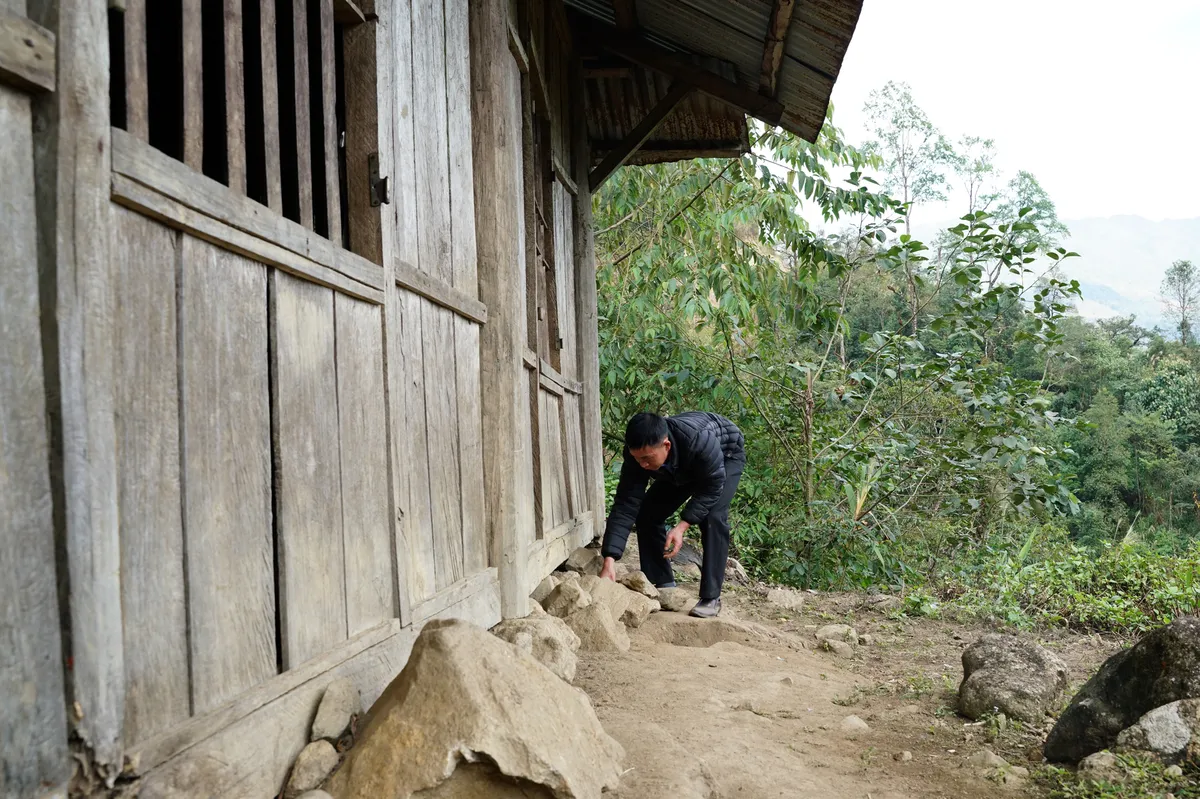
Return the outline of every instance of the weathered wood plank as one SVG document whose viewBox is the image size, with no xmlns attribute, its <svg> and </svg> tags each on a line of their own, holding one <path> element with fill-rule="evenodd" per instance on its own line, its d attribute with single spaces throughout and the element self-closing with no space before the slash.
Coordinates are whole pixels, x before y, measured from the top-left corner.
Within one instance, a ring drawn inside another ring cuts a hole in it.
<svg viewBox="0 0 1200 799">
<path fill-rule="evenodd" d="M 543 538 L 532 546 L 530 553 L 529 592 L 533 590 L 542 579 L 553 571 L 566 560 L 574 549 L 587 544 L 593 537 L 593 513 L 587 511 L 545 533 Z"/>
<path fill-rule="evenodd" d="M 449 187 L 451 206 L 451 256 L 454 287 L 472 297 L 478 296 L 475 213 L 471 143 L 469 35 L 468 0 L 445 0 L 445 16 L 446 90 L 448 117 Z"/>
<path fill-rule="evenodd" d="M 268 207 L 277 214 L 282 214 L 282 199 L 280 153 L 280 113 L 278 79 L 278 61 L 276 35 L 276 3 L 268 1 L 260 4 L 260 26 L 262 70 L 263 128 L 267 202 Z"/>
<path fill-rule="evenodd" d="M 224 0 L 224 67 L 228 185 L 231 189 L 240 194 L 246 194 L 246 177 L 247 161 L 246 150 L 245 85 L 243 45 L 242 0 Z"/>
<path fill-rule="evenodd" d="M 565 456 L 570 494 L 572 516 L 576 517 L 587 510 L 590 504 L 586 488 L 586 471 L 583 458 L 582 437 L 582 422 L 580 410 L 582 402 L 580 396 L 566 395 L 563 399 L 564 437 Z"/>
<path fill-rule="evenodd" d="M 566 521 L 571 517 L 567 492 L 562 433 L 561 398 L 545 391 L 539 391 L 541 476 L 543 516 L 543 531 L 551 529 Z"/>
<path fill-rule="evenodd" d="M 393 263 L 396 284 L 454 312 L 465 319 L 484 325 L 488 319 L 486 305 L 448 284 L 434 278 L 401 260 L 397 260 Z"/>
<path fill-rule="evenodd" d="M 146 775 L 141 783 L 141 799 L 161 799 L 178 796 L 203 796 L 213 799 L 239 799 L 277 795 L 296 756 L 308 742 L 309 726 L 328 682 L 345 677 L 356 685 L 366 706 L 374 702 L 407 661 L 414 642 L 423 624 L 405 628 L 330 668 L 325 663 L 322 671 L 234 723 L 217 726 L 213 734 Z M 438 614 L 437 618 L 460 618 L 487 629 L 501 619 L 495 582 L 480 585 L 480 590 Z"/>
<path fill-rule="evenodd" d="M 114 251 L 118 295 L 116 431 L 118 450 L 122 591 L 126 700 L 123 737 L 131 745 L 190 717 L 187 617 L 181 501 L 176 295 L 180 234 L 139 214 L 121 209 L 114 211 Z"/>
<path fill-rule="evenodd" d="M 398 336 L 404 407 L 400 464 L 406 478 L 406 497 L 402 521 L 403 547 L 399 550 L 405 554 L 410 602 L 413 607 L 431 596 L 437 591 L 433 538 L 434 534 L 430 488 L 430 453 L 426 422 L 425 367 L 423 329 L 423 317 L 430 306 L 418 296 L 401 291 L 399 295 L 400 315 Z"/>
<path fill-rule="evenodd" d="M 388 450 L 386 436 L 386 400 L 383 343 L 383 323 L 381 309 L 343 296 L 335 296 L 336 345 L 343 529 L 345 563 L 347 631 L 351 636 L 397 614 L 394 540 L 389 517 Z"/>
<path fill-rule="evenodd" d="M 148 78 L 146 12 L 146 0 L 127 0 L 124 15 L 125 100 L 126 128 L 130 134 L 143 141 L 149 140 Z"/>
<path fill-rule="evenodd" d="M 430 487 L 436 584 L 439 591 L 463 578 L 463 539 L 460 455 L 453 316 L 444 309 L 425 303 L 423 310 L 423 328 L 425 371 L 424 379 L 429 456 Z"/>
<path fill-rule="evenodd" d="M 340 190 L 338 146 L 339 131 L 336 116 L 336 88 L 334 30 L 334 0 L 320 0 L 320 29 L 322 97 L 322 113 L 324 134 L 325 194 L 324 200 L 327 208 L 328 238 L 340 247 L 343 243 Z"/>
<path fill-rule="evenodd" d="M 219 707 L 137 745 L 130 752 L 130 761 L 137 763 L 136 773 L 143 774 L 152 771 L 173 757 L 257 712 L 299 687 L 311 681 L 327 679 L 328 673 L 368 649 L 401 633 L 399 621 L 392 618 L 352 637 L 342 644 L 296 668 L 277 675 Z"/>
<path fill-rule="evenodd" d="M 294 84 L 297 166 L 300 224 L 311 231 L 314 223 L 313 207 L 310 100 L 309 59 L 306 0 L 293 0 Z"/>
<path fill-rule="evenodd" d="M 412 32 L 414 140 L 417 198 L 418 269 L 443 282 L 454 285 L 451 246 L 451 211 L 449 173 L 446 49 L 444 5 L 436 0 L 423 0 L 412 5 Z"/>
<path fill-rule="evenodd" d="M 414 623 L 420 623 L 439 614 L 470 597 L 477 595 L 497 582 L 497 571 L 493 566 L 477 572 L 442 589 L 428 600 L 413 608 Z"/>
<path fill-rule="evenodd" d="M 275 459 L 280 635 L 284 669 L 290 669 L 326 651 L 347 637 L 346 601 L 333 297 L 332 291 L 275 271 L 271 278 L 273 408 L 272 428 Z"/>
<path fill-rule="evenodd" d="M 580 189 L 573 206 L 573 240 L 575 280 L 575 318 L 577 353 L 577 377 L 582 384 L 583 397 L 580 409 L 582 420 L 582 436 L 586 505 L 594 513 L 596 530 L 604 527 L 605 502 L 603 448 L 601 426 L 597 292 L 591 193 L 586 187 L 586 178 L 591 160 L 585 112 L 583 104 L 575 104 L 573 127 L 574 161 Z M 576 93 L 582 94 L 584 86 L 580 70 L 577 66 L 569 77 Z"/>
<path fill-rule="evenodd" d="M 526 580 L 528 538 L 520 523 L 531 511 L 532 497 L 522 492 L 519 471 L 512 464 L 528 446 L 521 424 L 522 383 L 528 381 L 521 358 L 526 344 L 524 274 L 521 246 L 520 203 L 512 201 L 522 193 L 521 154 L 521 75 L 508 46 L 508 0 L 476 0 L 470 3 L 472 137 L 475 180 L 477 248 L 480 298 L 488 307 L 490 321 L 481 331 L 481 390 L 486 399 L 483 418 L 485 487 L 488 537 L 492 547 L 490 562 L 498 566 L 503 616 L 517 617 L 526 615 L 529 601 Z"/>
<path fill-rule="evenodd" d="M 546 527 L 545 514 L 541 449 L 542 445 L 542 428 L 540 422 L 542 414 L 541 392 L 540 388 L 541 378 L 535 365 L 524 386 L 525 405 L 524 418 L 526 423 L 523 428 L 525 445 L 528 450 L 531 475 L 529 486 L 531 505 L 529 517 L 533 524 L 531 539 L 540 539 Z"/>
<path fill-rule="evenodd" d="M 478 326 L 460 318 L 454 318 L 454 326 L 458 433 L 462 527 L 462 542 L 465 574 L 472 574 L 488 564 L 484 503 L 482 425 L 483 403 L 480 381 L 480 334 Z"/>
<path fill-rule="evenodd" d="M 573 236 L 572 226 L 573 220 L 572 207 L 575 201 L 562 184 L 556 180 L 551 183 L 552 212 L 554 228 L 554 258 L 558 329 L 561 346 L 559 370 L 564 376 L 573 378 L 577 372 L 576 356 L 575 291 Z"/>
<path fill-rule="evenodd" d="M 276 673 L 276 641 L 268 370 L 267 268 L 259 264 L 186 235 L 182 239 L 179 322 L 184 534 L 187 572 L 193 712 L 205 713 Z"/>
<path fill-rule="evenodd" d="M 38 105 L 38 130 L 45 133 L 35 138 L 41 270 L 49 297 L 41 319 L 57 340 L 57 364 L 46 365 L 59 384 L 51 393 L 51 413 L 61 427 L 61 484 L 67 571 L 70 587 L 70 631 L 73 667 L 68 673 L 69 691 L 83 714 L 73 729 L 105 771 L 115 774 L 122 761 L 120 730 L 124 712 L 124 681 L 120 600 L 120 552 L 115 430 L 113 409 L 114 319 L 113 266 L 109 248 L 111 201 L 109 197 L 111 137 L 108 20 L 106 4 L 100 0 L 50 5 L 44 0 L 34 0 L 36 19 L 51 26 L 56 15 L 58 87 L 53 97 Z M 4 170 L 5 195 L 9 193 L 9 175 L 20 174 Z"/>
<path fill-rule="evenodd" d="M 193 172 L 168 156 L 118 130 L 113 130 L 112 171 L 151 188 L 178 203 L 328 267 L 341 271 L 354 280 L 380 290 L 384 288 L 382 267 L 352 253 L 336 248 L 328 240 L 273 212 L 247 197 L 236 194 L 218 182 Z"/>
<path fill-rule="evenodd" d="M 20 14 L 0 10 L 0 84 L 6 84 L 27 91 L 53 91 L 55 87 L 55 37 L 53 33 Z"/>
<path fill-rule="evenodd" d="M 584 388 L 580 382 L 567 377 L 556 370 L 545 360 L 540 360 L 540 374 L 544 386 L 560 396 L 565 392 L 573 394 L 581 394 Z"/>
<path fill-rule="evenodd" d="M 202 213 L 193 210 L 149 188 L 120 175 L 113 175 L 112 196 L 117 203 L 136 210 L 233 252 L 244 255 L 302 278 L 376 304 L 383 303 L 383 292 L 352 279 L 339 272 L 258 237 L 241 231 Z"/>
<path fill-rule="evenodd" d="M 203 166 L 203 56 L 201 0 L 182 0 L 183 72 L 183 158 L 185 165 L 199 173 Z"/>
<path fill-rule="evenodd" d="M 35 219 L 33 147 L 29 97 L 0 84 L 0 175 L 4 175 L 4 189 L 0 194 L 0 337 L 0 460 L 0 641 L 0 768 L 0 791 L 13 796 L 35 796 L 47 787 L 65 783 L 70 774 L 66 726 L 50 472 L 38 287 L 38 224 L 47 224 L 53 230 L 53 217 Z"/>
<path fill-rule="evenodd" d="M 371 206 L 368 156 L 380 150 L 379 82 L 389 77 L 391 64 L 385 61 L 381 67 L 377 62 L 380 23 L 373 23 L 345 29 L 343 41 L 345 80 L 347 195 L 350 250 L 376 263 L 383 263 L 382 242 L 383 238 L 382 221 L 384 208 L 394 208 L 396 204 L 376 207 Z M 391 162 L 380 159 L 380 170 L 387 170 Z M 400 177 L 393 168 L 391 182 Z M 392 57 L 408 57 L 407 52 Z"/>
<path fill-rule="evenodd" d="M 759 92 L 768 97 L 776 97 L 779 72 L 783 59 L 787 36 L 795 6 L 795 0 L 774 0 L 767 31 L 760 73 Z"/>
</svg>

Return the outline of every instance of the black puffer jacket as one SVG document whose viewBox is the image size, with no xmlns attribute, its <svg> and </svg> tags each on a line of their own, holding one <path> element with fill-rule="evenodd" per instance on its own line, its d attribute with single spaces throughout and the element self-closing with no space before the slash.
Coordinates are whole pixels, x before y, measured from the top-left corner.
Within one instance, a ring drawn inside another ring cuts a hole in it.
<svg viewBox="0 0 1200 799">
<path fill-rule="evenodd" d="M 694 525 L 705 519 L 725 488 L 725 461 L 745 461 L 744 436 L 732 421 L 717 414 L 705 412 L 686 412 L 666 419 L 671 449 L 666 463 L 657 471 L 644 470 L 626 449 L 614 503 L 608 517 L 602 547 L 602 555 L 620 559 L 642 503 L 650 479 L 663 480 L 692 489 L 692 495 L 680 514 L 682 520 Z"/>
</svg>

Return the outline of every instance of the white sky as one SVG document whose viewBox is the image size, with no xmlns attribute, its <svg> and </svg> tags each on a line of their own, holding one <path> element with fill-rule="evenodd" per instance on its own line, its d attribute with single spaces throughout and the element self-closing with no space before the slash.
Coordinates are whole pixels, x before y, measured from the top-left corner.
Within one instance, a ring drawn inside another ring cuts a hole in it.
<svg viewBox="0 0 1200 799">
<path fill-rule="evenodd" d="M 835 122 L 855 144 L 867 137 L 862 107 L 870 91 L 891 80 L 909 82 L 917 102 L 951 141 L 967 134 L 995 139 L 999 166 L 1006 178 L 1020 168 L 1033 172 L 1056 203 L 1061 219 L 1131 214 L 1157 220 L 1200 216 L 1200 0 L 1143 0 L 1137 3 L 1075 0 L 1007 0 L 1002 3 L 973 0 L 867 0 L 833 94 Z M 959 205 L 918 210 L 926 223 L 959 216 Z"/>
</svg>

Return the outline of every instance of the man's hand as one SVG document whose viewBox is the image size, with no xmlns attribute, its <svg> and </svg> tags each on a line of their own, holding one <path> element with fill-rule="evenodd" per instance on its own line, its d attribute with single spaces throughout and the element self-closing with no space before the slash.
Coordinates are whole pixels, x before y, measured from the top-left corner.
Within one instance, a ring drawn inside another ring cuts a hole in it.
<svg viewBox="0 0 1200 799">
<path fill-rule="evenodd" d="M 670 559 L 676 556 L 682 548 L 684 534 L 691 525 L 687 522 L 681 521 L 671 529 L 667 536 L 664 551 L 664 557 Z"/>
<path fill-rule="evenodd" d="M 606 578 L 615 582 L 615 559 L 611 557 L 605 557 L 599 576 L 602 580 Z"/>
</svg>

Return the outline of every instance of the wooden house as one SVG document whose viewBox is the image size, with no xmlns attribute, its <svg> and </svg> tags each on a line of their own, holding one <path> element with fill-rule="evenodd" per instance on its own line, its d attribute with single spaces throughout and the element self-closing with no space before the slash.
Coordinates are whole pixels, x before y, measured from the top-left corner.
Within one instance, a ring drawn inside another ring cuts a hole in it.
<svg viewBox="0 0 1200 799">
<path fill-rule="evenodd" d="M 747 114 L 814 138 L 860 10 L 853 0 L 0 0 L 0 797 L 64 796 L 74 769 L 77 795 L 137 780 L 142 796 L 271 797 L 304 742 L 315 703 L 331 678 L 350 676 L 370 703 L 402 666 L 425 620 L 455 615 L 485 626 L 527 612 L 527 595 L 540 579 L 601 529 L 604 513 L 591 193 L 618 165 L 745 152 Z"/>
</svg>

